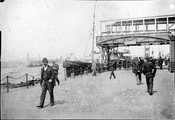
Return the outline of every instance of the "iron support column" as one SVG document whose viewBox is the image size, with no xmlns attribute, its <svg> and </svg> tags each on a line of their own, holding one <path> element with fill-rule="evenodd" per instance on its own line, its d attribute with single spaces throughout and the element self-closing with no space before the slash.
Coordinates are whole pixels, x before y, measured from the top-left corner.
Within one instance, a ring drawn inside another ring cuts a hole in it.
<svg viewBox="0 0 175 120">
<path fill-rule="evenodd" d="M 166 26 L 168 32 L 169 30 L 169 21 L 167 16 L 167 23 Z"/>
</svg>

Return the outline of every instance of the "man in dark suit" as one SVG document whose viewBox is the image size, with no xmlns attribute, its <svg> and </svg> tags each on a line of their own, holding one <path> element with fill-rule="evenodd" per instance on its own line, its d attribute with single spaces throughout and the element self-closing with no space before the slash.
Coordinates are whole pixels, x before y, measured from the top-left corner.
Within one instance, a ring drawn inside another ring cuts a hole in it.
<svg viewBox="0 0 175 120">
<path fill-rule="evenodd" d="M 146 76 L 147 90 L 150 95 L 154 94 L 153 93 L 153 81 L 155 80 L 153 80 L 155 76 L 156 72 L 156 68 L 155 64 L 153 64 L 150 58 L 145 58 L 145 63 L 143 65 L 143 74 Z"/>
<path fill-rule="evenodd" d="M 46 94 L 47 90 L 49 91 L 50 99 L 50 105 L 53 106 L 54 104 L 54 96 L 53 92 L 54 86 L 54 73 L 52 67 L 51 68 L 48 64 L 48 62 L 47 58 L 43 58 L 42 63 L 43 61 L 43 67 L 41 69 L 41 79 L 40 84 L 42 88 L 42 90 L 40 98 L 40 104 L 36 107 L 41 108 L 43 108 Z"/>
<path fill-rule="evenodd" d="M 137 85 L 141 85 L 141 82 L 142 78 L 141 80 L 142 68 L 142 60 L 141 59 L 136 57 L 135 59 L 134 57 L 133 64 L 133 73 L 135 74 L 136 78 L 136 83 Z"/>
<path fill-rule="evenodd" d="M 113 61 L 111 61 L 110 68 L 111 71 L 109 79 L 111 79 L 112 75 L 114 78 L 115 79 L 116 78 L 114 73 L 115 67 L 115 62 Z"/>
<path fill-rule="evenodd" d="M 159 67 L 160 65 L 160 69 L 162 69 L 163 60 L 160 55 L 158 62 Z"/>
</svg>

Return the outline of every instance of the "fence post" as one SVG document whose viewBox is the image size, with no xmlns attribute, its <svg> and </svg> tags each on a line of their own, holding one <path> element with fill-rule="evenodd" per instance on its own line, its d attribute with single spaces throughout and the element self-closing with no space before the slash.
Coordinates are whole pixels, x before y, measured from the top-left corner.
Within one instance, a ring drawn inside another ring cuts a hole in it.
<svg viewBox="0 0 175 120">
<path fill-rule="evenodd" d="M 7 93 L 9 93 L 9 78 L 8 80 L 9 76 L 7 76 Z"/>
<path fill-rule="evenodd" d="M 35 78 L 33 74 L 32 76 L 32 83 L 34 87 L 35 85 L 35 81 L 34 80 Z"/>
<path fill-rule="evenodd" d="M 85 73 L 87 76 L 87 66 L 85 69 Z"/>
<path fill-rule="evenodd" d="M 75 78 L 75 72 L 73 67 L 73 78 Z"/>
<path fill-rule="evenodd" d="M 67 72 L 65 67 L 64 70 L 64 72 L 65 82 L 67 77 Z"/>
<path fill-rule="evenodd" d="M 28 89 L 28 74 L 26 74 L 26 86 Z"/>
<path fill-rule="evenodd" d="M 80 72 L 82 78 L 82 67 L 80 67 Z"/>
<path fill-rule="evenodd" d="M 88 76 L 88 67 L 86 67 L 86 73 Z"/>
</svg>

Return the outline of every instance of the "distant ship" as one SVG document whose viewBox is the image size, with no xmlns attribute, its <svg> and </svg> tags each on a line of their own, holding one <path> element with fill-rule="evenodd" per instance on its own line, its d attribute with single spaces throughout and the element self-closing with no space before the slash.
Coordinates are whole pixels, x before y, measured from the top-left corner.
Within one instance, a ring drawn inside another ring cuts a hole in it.
<svg viewBox="0 0 175 120">
<path fill-rule="evenodd" d="M 27 67 L 41 67 L 43 65 L 41 61 L 35 60 L 37 61 L 28 61 L 28 63 Z"/>
</svg>

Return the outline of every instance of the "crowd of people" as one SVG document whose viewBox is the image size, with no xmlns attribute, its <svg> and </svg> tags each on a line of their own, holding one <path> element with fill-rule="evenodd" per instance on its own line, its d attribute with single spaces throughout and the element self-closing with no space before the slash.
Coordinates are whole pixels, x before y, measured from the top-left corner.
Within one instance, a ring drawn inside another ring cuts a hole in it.
<svg viewBox="0 0 175 120">
<path fill-rule="evenodd" d="M 147 87 L 147 91 L 151 96 L 153 93 L 153 83 L 157 68 L 156 70 L 156 63 L 155 58 L 154 60 L 151 56 L 150 58 L 148 57 L 143 59 L 139 58 L 138 59 L 137 57 L 133 59 L 132 64 L 132 72 L 135 74 L 136 78 L 136 83 L 137 85 L 141 85 L 142 79 L 141 75 L 143 72 L 144 76 L 145 74 Z"/>
<path fill-rule="evenodd" d="M 142 58 L 140 57 L 135 57 L 132 61 L 131 63 L 132 71 L 135 74 L 136 78 L 136 84 L 139 85 L 141 84 L 142 79 L 141 75 L 144 74 L 146 78 L 147 90 L 150 95 L 154 94 L 153 93 L 153 84 L 154 78 L 156 74 L 157 68 L 160 67 L 160 71 L 163 67 L 163 61 L 167 67 L 168 66 L 169 69 L 170 59 L 168 58 L 164 58 L 160 57 L 157 59 L 155 59 L 151 57 Z"/>
<path fill-rule="evenodd" d="M 135 74 L 136 78 L 136 84 L 139 85 L 141 84 L 142 80 L 141 74 L 143 73 L 145 76 L 146 77 L 147 91 L 150 95 L 153 95 L 153 83 L 156 72 L 156 65 L 158 65 L 162 70 L 162 65 L 164 61 L 166 66 L 167 65 L 169 64 L 169 59 L 162 59 L 161 56 L 158 60 L 151 58 L 153 57 L 148 58 L 144 58 L 136 57 L 133 59 L 121 61 L 119 59 L 118 61 L 112 60 L 108 65 L 108 70 L 110 70 L 111 71 L 109 79 L 111 79 L 113 75 L 114 79 L 116 78 L 114 72 L 117 68 L 121 69 L 122 66 L 124 69 L 128 68 L 132 68 L 132 72 Z M 54 91 L 53 91 L 55 84 L 56 86 L 56 80 L 59 86 L 59 82 L 58 75 L 59 67 L 57 63 L 56 65 L 55 61 L 51 62 L 54 64 L 52 66 L 48 65 L 48 61 L 47 58 L 43 58 L 42 63 L 43 61 L 43 66 L 41 69 L 41 76 L 40 85 L 42 90 L 40 98 L 40 104 L 36 107 L 41 108 L 43 108 L 46 94 L 47 90 L 49 91 L 50 99 L 50 105 L 53 106 L 54 104 Z M 97 70 L 100 74 L 102 72 L 105 66 L 97 61 L 97 64 L 94 60 L 92 63 L 91 69 L 92 71 L 92 76 L 96 76 L 96 75 Z"/>
<path fill-rule="evenodd" d="M 142 74 L 144 74 L 146 78 L 147 90 L 147 92 L 151 95 L 153 95 L 153 84 L 154 78 L 156 74 L 157 69 L 158 65 L 160 67 L 160 71 L 163 67 L 163 61 L 167 67 L 168 65 L 169 67 L 169 58 L 164 58 L 160 57 L 157 59 L 155 59 L 151 57 L 142 58 L 140 57 L 136 57 L 133 59 L 128 59 L 121 61 L 123 60 L 111 60 L 109 64 L 108 65 L 108 70 L 112 71 L 111 72 L 109 78 L 110 80 L 113 76 L 114 80 L 116 77 L 114 71 L 118 68 L 120 71 L 123 66 L 124 69 L 128 68 L 131 68 L 133 73 L 135 74 L 136 78 L 136 83 L 137 85 L 141 85 L 142 79 Z M 103 66 L 97 61 L 97 63 L 94 61 L 93 61 L 91 70 L 93 71 L 92 76 L 96 76 L 96 71 L 101 71 L 101 68 L 105 67 Z"/>
</svg>

